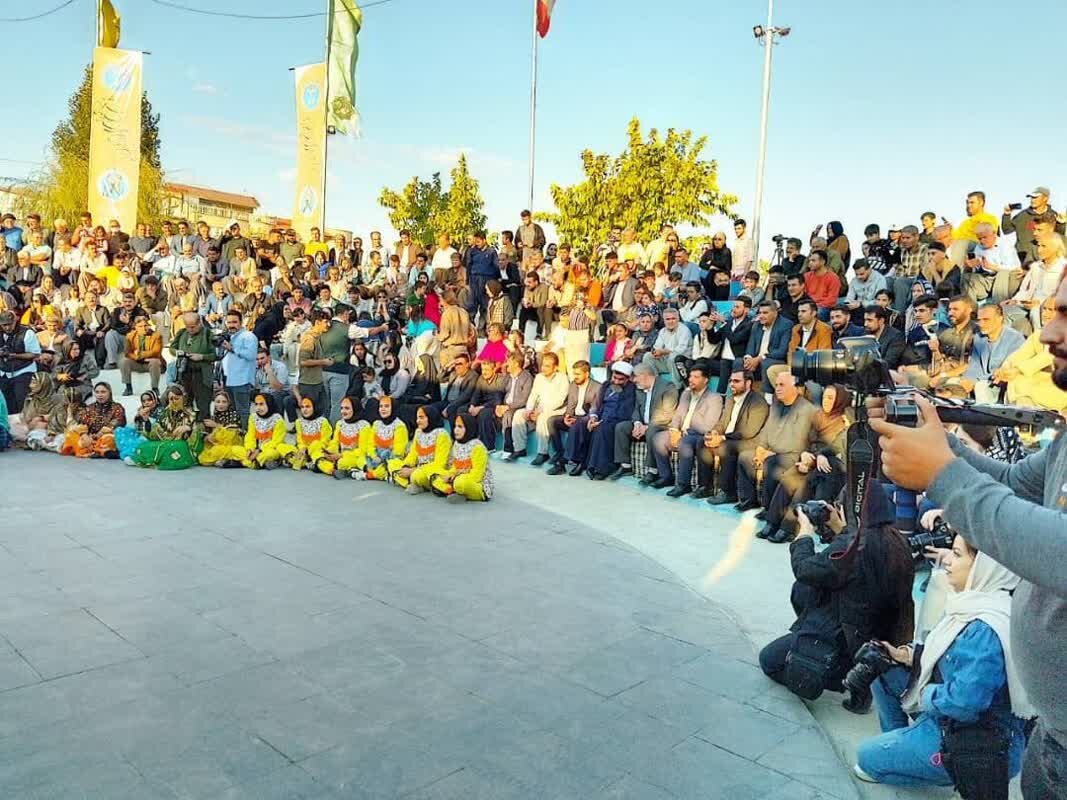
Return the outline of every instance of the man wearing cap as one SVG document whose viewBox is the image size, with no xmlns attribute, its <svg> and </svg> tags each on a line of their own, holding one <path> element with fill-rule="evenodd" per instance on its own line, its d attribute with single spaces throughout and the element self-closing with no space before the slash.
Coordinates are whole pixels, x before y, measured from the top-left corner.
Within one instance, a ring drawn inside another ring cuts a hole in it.
<svg viewBox="0 0 1067 800">
<path fill-rule="evenodd" d="M 19 324 L 13 311 L 8 310 L 0 311 L 0 389 L 11 413 L 20 413 L 26 397 L 32 377 L 37 371 L 37 359 L 41 353 L 40 343 L 34 331 L 28 327 Z"/>
<path fill-rule="evenodd" d="M 226 264 L 230 264 L 235 256 L 237 248 L 244 248 L 246 254 L 254 253 L 250 240 L 242 235 L 240 225 L 237 220 L 232 220 L 223 234 L 220 240 L 221 259 Z"/>
<path fill-rule="evenodd" d="M 627 361 L 618 361 L 611 365 L 611 379 L 601 386 L 587 415 L 578 418 L 571 426 L 566 448 L 566 459 L 575 465 L 570 474 L 575 477 L 585 468 L 590 480 L 603 480 L 614 470 L 615 434 L 615 425 L 632 418 L 636 399 L 636 391 L 631 379 L 635 368 Z"/>
<path fill-rule="evenodd" d="M 1013 210 L 1010 205 L 1005 206 L 1001 221 L 1001 229 L 1004 234 L 1016 233 L 1015 247 L 1020 263 L 1025 267 L 1038 259 L 1036 251 L 1037 244 L 1034 234 L 1035 218 L 1048 212 L 1057 214 L 1049 205 L 1050 189 L 1046 186 L 1036 186 L 1027 196 L 1031 204 L 1012 216 Z M 1067 227 L 1063 223 L 1057 222 L 1055 231 L 1063 235 Z"/>
<path fill-rule="evenodd" d="M 285 231 L 284 240 L 280 245 L 280 253 L 282 257 L 288 265 L 292 265 L 297 259 L 304 258 L 305 254 L 305 249 L 303 243 L 299 241 L 296 231 L 290 228 Z"/>
</svg>

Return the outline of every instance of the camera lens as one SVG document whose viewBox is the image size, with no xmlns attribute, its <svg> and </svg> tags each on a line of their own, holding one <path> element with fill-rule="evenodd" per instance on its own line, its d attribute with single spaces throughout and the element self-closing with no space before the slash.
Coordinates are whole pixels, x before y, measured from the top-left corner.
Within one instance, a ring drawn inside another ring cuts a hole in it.
<svg viewBox="0 0 1067 800">
<path fill-rule="evenodd" d="M 836 350 L 823 350 L 808 352 L 798 348 L 794 353 L 791 364 L 791 371 L 799 384 L 805 382 L 812 381 L 824 386 L 836 383 L 848 383 L 847 378 L 854 367 L 844 351 Z"/>
</svg>

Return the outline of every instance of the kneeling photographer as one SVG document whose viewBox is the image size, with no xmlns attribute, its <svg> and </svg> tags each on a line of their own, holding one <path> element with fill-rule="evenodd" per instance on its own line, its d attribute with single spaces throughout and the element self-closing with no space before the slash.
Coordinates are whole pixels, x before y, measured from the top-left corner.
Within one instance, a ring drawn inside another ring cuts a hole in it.
<svg viewBox="0 0 1067 800">
<path fill-rule="evenodd" d="M 859 745 L 855 774 L 864 781 L 902 786 L 955 786 L 965 800 L 996 800 L 1008 798 L 1008 780 L 1020 771 L 1025 743 L 1025 720 L 1033 714 L 1012 661 L 1009 629 L 1011 594 L 1019 578 L 957 535 L 943 563 L 950 592 L 943 617 L 920 645 L 894 646 L 886 641 L 871 641 L 861 651 L 856 668 L 845 678 L 846 687 L 854 681 L 872 683 L 882 734 Z"/>
<path fill-rule="evenodd" d="M 871 492 L 869 520 L 858 543 L 855 532 L 847 528 L 841 508 L 816 501 L 796 506 L 798 533 L 789 550 L 795 579 L 790 598 L 797 617 L 788 634 L 768 644 L 760 653 L 760 666 L 767 675 L 804 699 L 815 700 L 825 690 L 843 692 L 842 681 L 853 665 L 853 656 L 869 639 L 885 640 L 899 645 L 912 640 L 914 611 L 912 596 L 914 569 L 907 541 L 891 526 L 895 513 L 884 491 L 876 485 Z M 850 710 L 863 714 L 871 705 L 870 692 L 855 692 L 843 704 Z"/>
</svg>

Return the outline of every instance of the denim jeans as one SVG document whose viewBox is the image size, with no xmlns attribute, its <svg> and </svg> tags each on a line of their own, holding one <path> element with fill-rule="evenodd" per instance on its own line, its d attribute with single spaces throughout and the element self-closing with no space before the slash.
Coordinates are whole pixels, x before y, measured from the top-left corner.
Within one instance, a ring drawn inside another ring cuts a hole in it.
<svg viewBox="0 0 1067 800">
<path fill-rule="evenodd" d="M 226 389 L 233 398 L 235 408 L 240 418 L 242 429 L 247 422 L 249 416 L 251 397 L 253 387 L 250 383 L 239 386 L 227 386 Z"/>
</svg>

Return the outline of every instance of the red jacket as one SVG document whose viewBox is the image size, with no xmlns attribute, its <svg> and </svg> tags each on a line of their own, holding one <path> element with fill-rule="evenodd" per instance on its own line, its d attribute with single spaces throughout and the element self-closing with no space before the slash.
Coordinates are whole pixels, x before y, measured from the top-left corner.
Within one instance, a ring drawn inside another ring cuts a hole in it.
<svg viewBox="0 0 1067 800">
<path fill-rule="evenodd" d="M 804 273 L 804 282 L 807 295 L 814 300 L 820 308 L 831 308 L 838 302 L 841 285 L 839 277 L 828 269 L 821 275 L 811 271 Z"/>
</svg>

